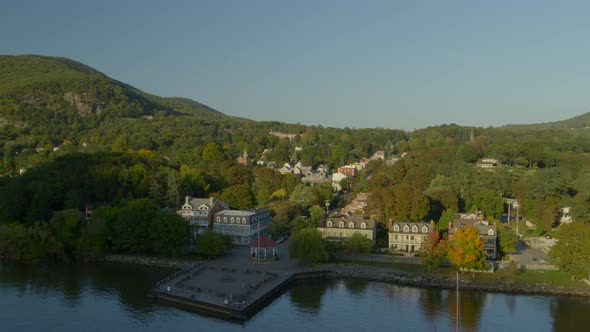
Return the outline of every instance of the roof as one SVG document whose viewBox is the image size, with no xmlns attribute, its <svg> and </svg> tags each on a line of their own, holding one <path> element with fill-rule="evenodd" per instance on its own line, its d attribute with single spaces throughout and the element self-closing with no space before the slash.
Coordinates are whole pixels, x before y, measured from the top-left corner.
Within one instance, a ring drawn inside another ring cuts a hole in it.
<svg viewBox="0 0 590 332">
<path fill-rule="evenodd" d="M 452 224 L 452 228 L 449 233 L 454 233 L 457 229 L 464 228 L 468 226 L 472 226 L 479 231 L 480 235 L 489 235 L 489 230 L 492 229 L 495 236 L 496 233 L 496 228 L 488 223 L 489 222 L 485 220 L 471 219 L 455 219 Z"/>
<path fill-rule="evenodd" d="M 341 216 L 331 217 L 327 218 L 327 220 L 321 220 L 319 223 L 319 227 L 326 227 L 327 221 L 332 221 L 334 225 L 333 228 L 338 228 L 338 223 L 342 220 L 345 224 L 345 228 L 349 228 L 349 223 L 352 222 L 354 223 L 354 229 L 361 229 L 361 223 L 366 223 L 366 229 L 372 229 L 376 227 L 376 222 L 371 219 L 366 219 L 361 215 L 351 215 L 353 216 L 345 215 L 339 215 Z"/>
<path fill-rule="evenodd" d="M 392 223 L 389 232 L 402 233 L 421 233 L 424 226 L 428 227 L 428 232 L 430 232 L 434 231 L 434 226 L 432 223 L 421 221 L 423 222 L 396 222 Z M 410 228 L 408 232 L 404 232 L 403 227 L 407 225 L 410 227 Z M 413 232 L 412 229 L 413 226 L 417 226 L 418 228 L 417 232 Z M 394 228 L 396 225 L 399 226 L 399 231 L 395 231 Z"/>
<path fill-rule="evenodd" d="M 274 248 L 278 246 L 276 242 L 263 235 L 258 239 L 254 240 L 250 242 L 250 246 L 256 248 Z"/>
<path fill-rule="evenodd" d="M 201 206 L 204 205 L 211 209 L 213 205 L 217 202 L 218 202 L 222 205 L 224 209 L 228 209 L 229 207 L 227 204 L 222 201 L 218 199 L 213 197 L 209 198 L 193 198 L 189 197 L 188 205 L 189 204 L 191 205 L 193 209 L 197 209 Z"/>
</svg>

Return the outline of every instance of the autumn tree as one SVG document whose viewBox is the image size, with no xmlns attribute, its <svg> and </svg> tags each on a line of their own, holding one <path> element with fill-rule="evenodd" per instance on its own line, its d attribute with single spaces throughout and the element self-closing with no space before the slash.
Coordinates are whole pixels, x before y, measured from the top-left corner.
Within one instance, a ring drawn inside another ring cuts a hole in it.
<svg viewBox="0 0 590 332">
<path fill-rule="evenodd" d="M 479 235 L 479 231 L 475 228 L 471 226 L 457 229 L 450 237 L 449 245 L 447 253 L 447 257 L 451 263 L 461 269 L 474 270 L 483 270 L 486 257 L 483 242 Z"/>
<path fill-rule="evenodd" d="M 433 231 L 435 232 L 429 232 L 426 237 L 426 241 L 422 245 L 421 254 L 421 258 L 422 262 L 428 266 L 429 270 L 433 268 L 435 269 L 439 267 L 445 257 L 446 253 L 446 241 L 443 239 L 441 239 L 439 232 Z"/>
</svg>

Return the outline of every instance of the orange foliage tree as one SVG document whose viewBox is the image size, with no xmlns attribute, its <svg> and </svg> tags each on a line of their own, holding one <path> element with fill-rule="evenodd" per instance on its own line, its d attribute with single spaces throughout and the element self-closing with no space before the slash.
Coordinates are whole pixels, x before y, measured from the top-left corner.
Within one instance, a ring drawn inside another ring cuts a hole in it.
<svg viewBox="0 0 590 332">
<path fill-rule="evenodd" d="M 475 228 L 471 226 L 467 226 L 467 227 L 456 230 L 449 242 L 449 247 L 447 251 L 447 257 L 452 264 L 462 269 L 475 270 L 483 270 L 486 257 L 483 242 L 479 235 L 479 231 Z"/>
</svg>

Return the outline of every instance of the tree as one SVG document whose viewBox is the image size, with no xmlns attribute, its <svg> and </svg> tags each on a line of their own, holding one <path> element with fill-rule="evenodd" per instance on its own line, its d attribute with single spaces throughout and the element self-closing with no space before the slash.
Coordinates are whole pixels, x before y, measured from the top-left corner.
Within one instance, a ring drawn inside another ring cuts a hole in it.
<svg viewBox="0 0 590 332">
<path fill-rule="evenodd" d="M 572 273 L 575 277 L 582 278 L 586 278 L 590 279 L 590 225 L 582 221 L 577 221 L 568 225 L 561 226 L 556 236 L 559 240 L 550 250 L 549 255 L 554 264 L 563 270 Z"/>
<path fill-rule="evenodd" d="M 489 189 L 485 189 L 478 192 L 475 197 L 473 203 L 473 209 L 482 211 L 481 212 L 485 215 L 489 217 L 499 218 L 502 215 L 504 207 L 504 201 L 498 192 Z"/>
<path fill-rule="evenodd" d="M 64 210 L 55 212 L 50 222 L 51 228 L 57 240 L 62 243 L 67 254 L 72 255 L 77 246 L 80 235 L 81 229 L 80 211 L 72 209 L 70 210 Z"/>
<path fill-rule="evenodd" d="M 185 252 L 189 243 L 190 235 L 190 227 L 188 223 L 178 215 L 165 212 L 158 212 L 154 219 L 150 223 L 149 227 L 150 238 L 152 251 L 156 254 L 171 256 L 178 256 Z"/>
<path fill-rule="evenodd" d="M 313 225 L 317 226 L 318 221 L 325 215 L 325 210 L 321 207 L 317 205 L 315 205 L 309 208 L 309 209 L 311 221 Z"/>
<path fill-rule="evenodd" d="M 351 253 L 369 254 L 374 245 L 373 242 L 360 233 L 356 232 L 352 236 L 344 240 L 343 245 L 346 250 Z"/>
<path fill-rule="evenodd" d="M 175 170 L 170 170 L 168 174 L 167 181 L 167 189 L 166 196 L 167 204 L 172 207 L 177 208 L 180 201 L 180 184 L 178 180 L 178 176 Z"/>
<path fill-rule="evenodd" d="M 327 259 L 327 255 L 322 235 L 316 228 L 305 228 L 295 232 L 291 238 L 289 246 L 290 255 L 292 258 L 296 258 L 309 263 L 319 262 Z"/>
<path fill-rule="evenodd" d="M 442 214 L 437 224 L 437 227 L 439 231 L 443 232 L 447 232 L 448 230 L 448 225 L 453 221 L 454 221 L 456 213 L 454 210 L 450 209 L 446 209 Z"/>
<path fill-rule="evenodd" d="M 252 192 L 250 189 L 250 185 L 246 184 L 240 185 L 234 185 L 227 188 L 222 192 L 221 196 L 221 200 L 227 203 L 231 208 L 241 210 L 246 210 L 254 207 L 254 197 Z"/>
<path fill-rule="evenodd" d="M 228 236 L 216 233 L 210 230 L 207 230 L 197 238 L 197 252 L 202 255 L 207 256 L 209 259 L 217 256 L 231 248 L 231 236 L 228 242 Z"/>
<path fill-rule="evenodd" d="M 426 240 L 422 246 L 421 258 L 422 262 L 428 266 L 429 270 L 433 268 L 437 269 L 439 267 L 446 255 L 446 241 L 440 238 L 439 232 L 436 231 L 427 233 Z"/>
<path fill-rule="evenodd" d="M 475 228 L 471 226 L 466 226 L 468 227 L 458 229 L 450 238 L 449 245 L 449 249 L 447 252 L 447 257 L 451 263 L 461 269 L 474 270 L 483 270 L 486 257 L 483 242 L 479 235 L 479 231 Z"/>
<path fill-rule="evenodd" d="M 518 237 L 513 230 L 509 228 L 502 224 L 498 224 L 497 228 L 498 238 L 498 248 L 502 256 L 512 253 L 516 251 L 516 245 L 518 241 Z"/>
</svg>

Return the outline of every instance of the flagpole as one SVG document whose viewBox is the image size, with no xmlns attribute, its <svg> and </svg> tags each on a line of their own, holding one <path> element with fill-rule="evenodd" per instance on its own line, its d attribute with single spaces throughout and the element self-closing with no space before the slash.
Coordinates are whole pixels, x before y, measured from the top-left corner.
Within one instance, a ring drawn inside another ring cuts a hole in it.
<svg viewBox="0 0 590 332">
<path fill-rule="evenodd" d="M 459 331 L 459 275 L 457 270 L 456 275 L 456 331 Z"/>
</svg>

